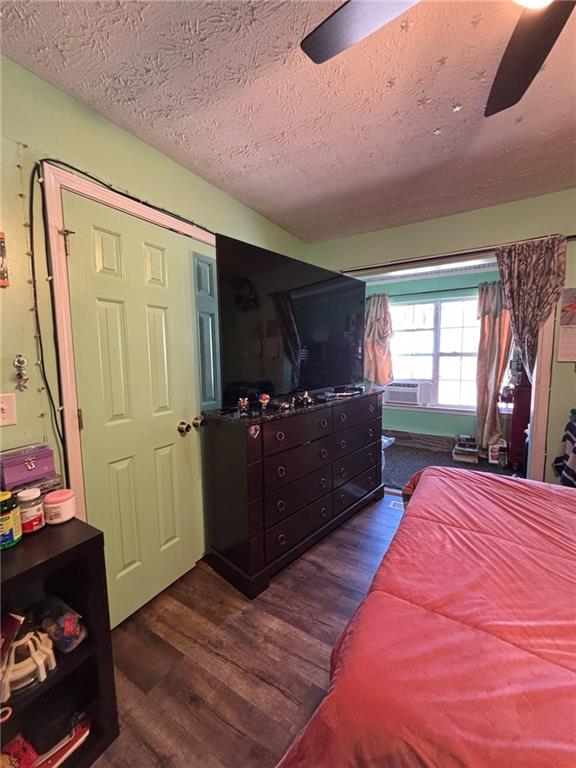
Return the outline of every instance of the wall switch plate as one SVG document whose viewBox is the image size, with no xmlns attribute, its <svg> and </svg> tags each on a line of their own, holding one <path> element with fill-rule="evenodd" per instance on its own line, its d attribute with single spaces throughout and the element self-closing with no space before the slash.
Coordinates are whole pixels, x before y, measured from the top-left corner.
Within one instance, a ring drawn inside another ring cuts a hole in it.
<svg viewBox="0 0 576 768">
<path fill-rule="evenodd" d="M 17 422 L 16 399 L 14 394 L 0 394 L 0 426 L 6 426 L 15 425 Z"/>
</svg>

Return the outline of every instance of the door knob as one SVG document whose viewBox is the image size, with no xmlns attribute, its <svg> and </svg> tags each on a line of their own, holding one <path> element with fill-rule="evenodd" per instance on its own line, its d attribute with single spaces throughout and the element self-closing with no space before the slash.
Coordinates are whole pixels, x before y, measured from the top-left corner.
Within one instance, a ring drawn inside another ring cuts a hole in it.
<svg viewBox="0 0 576 768">
<path fill-rule="evenodd" d="M 177 426 L 177 428 L 178 432 L 182 435 L 186 435 L 187 434 L 191 431 L 192 427 L 189 423 L 182 421 L 181 420 Z"/>
<path fill-rule="evenodd" d="M 200 427 L 204 426 L 205 422 L 204 418 L 200 416 L 195 416 L 192 422 L 192 426 L 196 429 L 200 428 Z"/>
</svg>

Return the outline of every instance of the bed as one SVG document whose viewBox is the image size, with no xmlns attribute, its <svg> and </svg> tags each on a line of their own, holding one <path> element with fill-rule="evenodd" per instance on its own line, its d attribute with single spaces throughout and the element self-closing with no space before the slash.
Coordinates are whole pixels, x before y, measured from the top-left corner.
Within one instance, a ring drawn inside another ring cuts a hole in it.
<svg viewBox="0 0 576 768">
<path fill-rule="evenodd" d="M 279 764 L 279 768 L 570 768 L 576 766 L 576 542 L 576 492 L 572 489 L 459 469 L 430 467 L 417 474 L 411 483 L 414 492 L 402 522 L 366 596 L 332 652 L 330 689 L 319 708 Z"/>
</svg>

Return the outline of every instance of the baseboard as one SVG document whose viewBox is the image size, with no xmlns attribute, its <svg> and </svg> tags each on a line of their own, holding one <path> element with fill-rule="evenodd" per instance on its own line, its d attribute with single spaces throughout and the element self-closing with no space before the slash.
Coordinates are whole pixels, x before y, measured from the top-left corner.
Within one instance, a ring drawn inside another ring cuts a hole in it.
<svg viewBox="0 0 576 768">
<path fill-rule="evenodd" d="M 383 430 L 384 435 L 396 438 L 396 444 L 403 447 L 408 447 L 439 452 L 451 453 L 454 445 L 454 438 L 449 436 L 442 436 L 421 434 L 409 432 L 393 430 Z"/>
</svg>

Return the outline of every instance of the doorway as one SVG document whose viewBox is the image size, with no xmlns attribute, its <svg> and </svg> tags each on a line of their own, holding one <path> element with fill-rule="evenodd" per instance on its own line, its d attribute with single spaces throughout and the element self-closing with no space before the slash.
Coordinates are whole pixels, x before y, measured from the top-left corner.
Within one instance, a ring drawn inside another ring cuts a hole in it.
<svg viewBox="0 0 576 768">
<path fill-rule="evenodd" d="M 498 385 L 498 402 L 490 401 L 490 447 L 482 438 L 482 428 L 477 431 L 477 421 L 482 418 L 477 399 L 477 366 L 486 363 L 479 350 L 487 345 L 479 340 L 487 336 L 484 320 L 480 320 L 479 295 L 496 285 L 499 275 L 495 258 L 487 255 L 482 259 L 464 260 L 452 259 L 448 263 L 403 268 L 396 265 L 365 277 L 368 296 L 386 294 L 393 334 L 390 344 L 390 357 L 393 380 L 384 390 L 383 447 L 385 442 L 383 480 L 388 487 L 401 489 L 416 472 L 428 466 L 458 467 L 502 474 L 526 474 L 526 429 L 530 416 L 530 391 L 526 394 L 509 363 L 512 346 L 510 331 L 498 342 L 501 358 Z"/>
<path fill-rule="evenodd" d="M 195 565 L 204 553 L 200 442 L 197 433 L 189 427 L 201 407 L 202 374 L 199 368 L 196 263 L 215 269 L 213 237 L 202 232 L 203 242 L 180 230 L 185 228 L 178 220 L 156 223 L 155 212 L 138 203 L 138 210 L 125 211 L 127 199 L 75 176 L 60 184 L 58 206 L 62 225 L 58 230 L 68 232 L 64 264 L 56 252 L 54 271 L 58 283 L 57 318 L 60 346 L 60 363 L 69 388 L 64 394 L 67 452 L 72 486 L 83 503 L 85 520 L 104 532 L 111 624 L 115 626 Z M 69 188 L 79 183 L 91 185 L 89 197 L 83 190 Z M 68 296 L 61 296 L 65 281 Z M 74 406 L 79 418 L 72 418 Z"/>
</svg>

